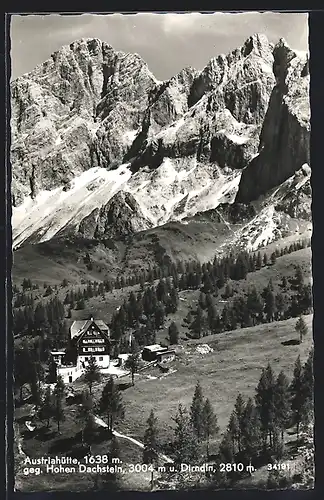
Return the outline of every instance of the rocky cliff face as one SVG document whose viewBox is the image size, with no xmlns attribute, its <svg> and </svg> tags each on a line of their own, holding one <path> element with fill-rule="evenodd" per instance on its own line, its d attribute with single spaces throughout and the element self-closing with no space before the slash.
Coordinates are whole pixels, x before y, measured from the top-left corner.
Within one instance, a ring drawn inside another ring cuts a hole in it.
<svg viewBox="0 0 324 500">
<path fill-rule="evenodd" d="M 244 203 L 253 200 L 273 186 L 281 183 L 303 164 L 308 162 L 309 105 L 308 100 L 308 72 L 306 62 L 282 42 L 273 47 L 263 35 L 253 35 L 239 48 L 226 55 L 213 58 L 201 72 L 186 67 L 170 80 L 158 82 L 139 55 L 121 53 L 98 39 L 81 40 L 64 47 L 30 73 L 12 82 L 12 143 L 11 147 L 14 245 L 26 242 L 46 241 L 56 235 L 77 234 L 86 237 L 117 237 L 188 216 L 233 201 L 238 190 L 237 200 Z"/>
<path fill-rule="evenodd" d="M 148 105 L 150 91 L 156 87 L 156 80 L 147 67 L 146 63 L 136 54 L 125 54 L 114 50 L 111 46 L 96 39 L 77 41 L 64 47 L 32 72 L 14 81 L 11 90 L 12 114 L 12 148 L 11 159 L 13 166 L 13 179 L 12 188 L 15 204 L 19 204 L 25 195 L 35 197 L 38 191 L 52 189 L 65 183 L 79 173 L 97 165 L 108 167 L 119 162 L 133 141 L 133 137 L 141 123 L 144 112 Z"/>
<path fill-rule="evenodd" d="M 309 142 L 310 128 L 309 81 L 308 62 L 306 56 L 302 57 L 288 47 L 283 39 L 274 47 L 274 64 L 273 69 L 276 79 L 276 84 L 271 94 L 269 105 L 264 121 L 260 137 L 260 141 L 258 154 L 249 164 L 242 175 L 238 193 L 236 198 L 238 202 L 248 202 L 267 192 L 271 188 L 280 184 L 293 174 L 305 163 L 309 164 L 310 156 Z"/>
</svg>

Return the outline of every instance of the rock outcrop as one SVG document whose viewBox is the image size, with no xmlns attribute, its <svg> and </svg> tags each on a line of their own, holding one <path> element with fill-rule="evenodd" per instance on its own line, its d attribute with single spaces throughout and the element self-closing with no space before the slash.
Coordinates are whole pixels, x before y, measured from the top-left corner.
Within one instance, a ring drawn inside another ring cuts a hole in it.
<svg viewBox="0 0 324 500">
<path fill-rule="evenodd" d="M 100 209 L 97 208 L 86 217 L 82 221 L 79 227 L 78 233 L 82 236 L 89 238 L 118 238 L 130 235 L 150 228 L 152 224 L 150 220 L 146 219 L 139 205 L 130 193 L 120 192 L 111 198 L 109 202 Z"/>
<path fill-rule="evenodd" d="M 310 131 L 309 78 L 307 56 L 300 55 L 289 48 L 285 41 L 281 39 L 274 49 L 274 65 L 273 69 L 277 83 L 273 89 L 261 132 L 258 155 L 252 160 L 243 172 L 236 200 L 240 202 L 248 202 L 267 192 L 271 188 L 280 184 L 300 169 L 303 164 L 310 162 L 310 145 L 309 141 Z"/>
</svg>

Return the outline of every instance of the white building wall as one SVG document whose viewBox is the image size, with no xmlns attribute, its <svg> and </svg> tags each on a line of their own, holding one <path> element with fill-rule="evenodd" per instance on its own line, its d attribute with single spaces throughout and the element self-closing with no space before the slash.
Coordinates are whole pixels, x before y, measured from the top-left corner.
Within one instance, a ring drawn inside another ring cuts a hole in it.
<svg viewBox="0 0 324 500">
<path fill-rule="evenodd" d="M 57 369 L 57 375 L 62 377 L 64 383 L 67 384 L 72 383 L 83 374 L 84 370 L 80 367 L 78 365 L 76 366 L 68 367 L 58 366 Z"/>
</svg>

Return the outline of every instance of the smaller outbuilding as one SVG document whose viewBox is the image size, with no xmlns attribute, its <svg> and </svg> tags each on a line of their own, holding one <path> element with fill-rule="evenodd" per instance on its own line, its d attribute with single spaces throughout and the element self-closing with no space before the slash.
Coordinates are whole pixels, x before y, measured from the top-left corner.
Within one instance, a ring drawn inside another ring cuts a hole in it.
<svg viewBox="0 0 324 500">
<path fill-rule="evenodd" d="M 168 351 L 168 347 L 162 347 L 162 346 L 158 344 L 153 344 L 155 345 L 149 345 L 144 347 L 142 353 L 142 359 L 146 361 L 153 361 L 158 360 L 158 356 L 167 351 Z"/>
</svg>

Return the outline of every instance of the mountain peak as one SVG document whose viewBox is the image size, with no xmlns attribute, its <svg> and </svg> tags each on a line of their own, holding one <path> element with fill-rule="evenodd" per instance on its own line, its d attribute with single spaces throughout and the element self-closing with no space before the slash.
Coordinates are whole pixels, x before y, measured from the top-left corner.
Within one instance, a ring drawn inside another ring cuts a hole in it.
<svg viewBox="0 0 324 500">
<path fill-rule="evenodd" d="M 255 33 L 245 41 L 243 45 L 243 52 L 244 56 L 246 56 L 253 52 L 254 53 L 259 56 L 262 57 L 268 54 L 271 49 L 270 43 L 268 39 L 265 34 L 259 33 Z"/>
</svg>

